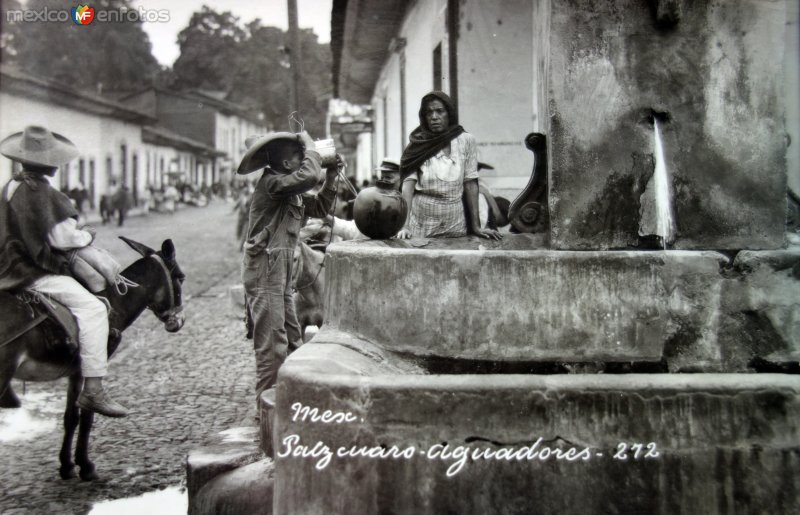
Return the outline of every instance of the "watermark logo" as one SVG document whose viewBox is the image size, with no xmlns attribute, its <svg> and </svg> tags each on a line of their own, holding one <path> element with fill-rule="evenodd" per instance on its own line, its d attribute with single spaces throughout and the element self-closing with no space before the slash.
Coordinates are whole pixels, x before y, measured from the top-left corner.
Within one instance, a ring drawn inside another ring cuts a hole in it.
<svg viewBox="0 0 800 515">
<path fill-rule="evenodd" d="M 97 9 L 81 4 L 71 9 L 51 9 L 47 7 L 38 10 L 30 9 L 13 9 L 2 12 L 7 23 L 23 23 L 46 22 L 50 23 L 71 21 L 77 25 L 88 25 L 93 22 L 104 23 L 166 23 L 170 21 L 170 11 L 166 9 L 149 9 L 141 7 L 134 9 L 123 7 L 112 9 Z"/>
<path fill-rule="evenodd" d="M 80 4 L 76 7 L 71 9 L 71 17 L 73 22 L 78 25 L 88 25 L 94 20 L 95 16 L 95 9 L 90 7 L 87 5 L 80 5 Z"/>
</svg>

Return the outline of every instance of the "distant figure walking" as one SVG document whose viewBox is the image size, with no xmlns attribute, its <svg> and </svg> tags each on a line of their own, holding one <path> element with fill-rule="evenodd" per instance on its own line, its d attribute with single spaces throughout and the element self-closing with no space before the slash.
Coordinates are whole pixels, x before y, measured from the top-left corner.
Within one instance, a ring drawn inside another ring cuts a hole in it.
<svg viewBox="0 0 800 515">
<path fill-rule="evenodd" d="M 123 185 L 115 194 L 112 200 L 113 208 L 117 211 L 118 219 L 118 226 L 123 226 L 125 218 L 129 209 L 132 207 L 133 201 L 132 195 L 129 189 L 126 185 Z"/>
<path fill-rule="evenodd" d="M 180 197 L 180 195 L 177 189 L 174 185 L 170 184 L 164 189 L 163 200 L 163 210 L 168 213 L 173 214 L 176 208 L 176 203 Z"/>
<path fill-rule="evenodd" d="M 109 222 L 113 216 L 114 211 L 113 204 L 113 199 L 118 190 L 116 181 L 111 181 L 108 185 L 105 194 L 101 198 L 99 207 L 103 225 Z"/>
<path fill-rule="evenodd" d="M 152 199 L 153 195 L 153 190 L 152 186 L 148 183 L 142 192 L 140 199 L 142 213 L 145 215 L 149 214 Z"/>
<path fill-rule="evenodd" d="M 85 204 L 88 200 L 88 193 L 84 186 L 82 182 L 79 181 L 77 185 L 69 192 L 69 196 L 75 203 L 75 207 L 81 217 L 84 213 L 83 209 Z"/>
</svg>

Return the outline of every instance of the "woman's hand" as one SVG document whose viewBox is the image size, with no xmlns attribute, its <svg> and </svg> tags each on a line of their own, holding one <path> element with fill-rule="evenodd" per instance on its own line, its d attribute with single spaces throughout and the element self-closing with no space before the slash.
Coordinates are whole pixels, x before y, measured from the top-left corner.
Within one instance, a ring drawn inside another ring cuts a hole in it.
<svg viewBox="0 0 800 515">
<path fill-rule="evenodd" d="M 487 239 L 498 240 L 502 240 L 502 235 L 498 231 L 490 229 L 477 228 L 473 232 L 476 236 Z"/>
<path fill-rule="evenodd" d="M 407 208 L 406 225 L 411 216 L 411 212 L 413 200 L 415 193 L 416 180 L 407 180 L 402 182 L 401 190 L 401 194 Z M 399 239 L 410 239 L 412 236 L 410 232 L 405 225 L 395 237 Z"/>
<path fill-rule="evenodd" d="M 299 240 L 302 241 L 316 237 L 321 232 L 326 224 L 324 220 L 319 218 L 310 218 L 307 222 L 305 226 L 300 229 L 299 234 Z"/>
</svg>

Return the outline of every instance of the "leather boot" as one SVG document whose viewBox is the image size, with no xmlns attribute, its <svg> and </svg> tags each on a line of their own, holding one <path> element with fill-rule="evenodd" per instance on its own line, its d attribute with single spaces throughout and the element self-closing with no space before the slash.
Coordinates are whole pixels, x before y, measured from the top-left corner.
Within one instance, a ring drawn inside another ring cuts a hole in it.
<svg viewBox="0 0 800 515">
<path fill-rule="evenodd" d="M 126 408 L 112 400 L 104 388 L 96 392 L 88 392 L 84 389 L 80 394 L 76 403 L 79 407 L 108 417 L 117 418 L 128 416 L 128 412 Z"/>
</svg>

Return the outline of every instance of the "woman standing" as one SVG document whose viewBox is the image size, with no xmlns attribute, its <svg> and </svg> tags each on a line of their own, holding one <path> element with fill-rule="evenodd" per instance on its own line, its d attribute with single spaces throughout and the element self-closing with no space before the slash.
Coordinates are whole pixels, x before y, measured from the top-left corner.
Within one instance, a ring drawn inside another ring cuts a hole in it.
<svg viewBox="0 0 800 515">
<path fill-rule="evenodd" d="M 410 208 L 405 227 L 397 236 L 402 238 L 417 237 L 455 237 L 467 235 L 468 231 L 482 238 L 501 239 L 500 234 L 495 230 L 481 228 L 478 213 L 478 192 L 477 151 L 474 137 L 458 125 L 457 112 L 450 98 L 443 92 L 435 91 L 425 95 L 422 99 L 419 114 L 420 126 L 413 130 L 410 136 L 410 142 L 404 150 L 401 158 L 402 194 Z"/>
</svg>

